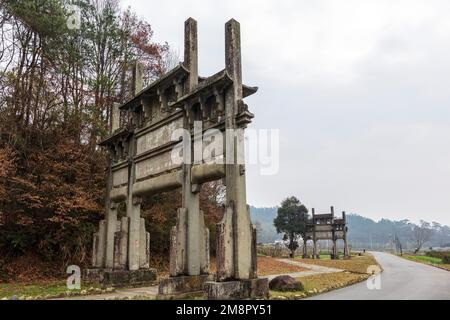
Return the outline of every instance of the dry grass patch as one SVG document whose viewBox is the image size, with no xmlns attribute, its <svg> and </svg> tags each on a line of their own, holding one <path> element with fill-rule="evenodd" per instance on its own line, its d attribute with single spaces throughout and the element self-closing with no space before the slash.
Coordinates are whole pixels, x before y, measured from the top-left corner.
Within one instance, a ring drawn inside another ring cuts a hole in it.
<svg viewBox="0 0 450 320">
<path fill-rule="evenodd" d="M 274 258 L 268 257 L 257 257 L 258 271 L 258 276 L 272 275 L 279 274 L 287 274 L 305 271 L 308 271 L 309 269 L 279 261 Z"/>
<path fill-rule="evenodd" d="M 303 263 L 323 266 L 327 267 L 340 269 L 354 273 L 365 274 L 367 273 L 367 268 L 372 265 L 378 265 L 378 263 L 374 257 L 370 254 L 366 254 L 361 256 L 352 256 L 351 259 L 345 260 L 332 260 L 310 259 L 295 259 L 295 260 Z"/>
<path fill-rule="evenodd" d="M 308 271 L 309 269 L 298 266 L 293 265 L 276 260 L 276 258 L 262 256 L 258 256 L 257 259 L 258 276 L 263 276 L 279 274 L 286 274 L 300 272 L 304 271 Z M 216 273 L 216 263 L 215 259 L 211 259 L 210 268 L 210 273 Z"/>
</svg>

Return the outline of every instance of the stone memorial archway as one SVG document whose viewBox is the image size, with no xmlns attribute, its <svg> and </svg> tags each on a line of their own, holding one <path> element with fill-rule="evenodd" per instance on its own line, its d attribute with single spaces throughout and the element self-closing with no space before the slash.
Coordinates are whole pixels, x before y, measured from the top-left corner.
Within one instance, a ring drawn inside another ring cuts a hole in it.
<svg viewBox="0 0 450 320">
<path fill-rule="evenodd" d="M 185 22 L 185 36 L 184 61 L 146 88 L 142 88 L 142 72 L 137 63 L 134 72 L 135 96 L 120 106 L 114 106 L 112 134 L 99 144 L 109 150 L 110 158 L 107 210 L 106 220 L 100 222 L 99 230 L 94 236 L 93 269 L 88 269 L 87 276 L 114 285 L 145 283 L 155 279 L 156 271 L 149 266 L 150 248 L 150 236 L 140 215 L 142 197 L 170 190 L 182 189 L 182 207 L 178 209 L 177 225 L 173 227 L 170 238 L 170 277 L 160 281 L 159 294 L 166 295 L 204 290 L 210 299 L 227 298 L 247 298 L 268 295 L 268 280 L 257 278 L 256 249 L 256 232 L 250 220 L 250 215 L 246 200 L 246 192 L 243 132 L 254 116 L 242 99 L 256 92 L 258 88 L 242 85 L 240 26 L 237 21 L 231 20 L 225 24 L 225 69 L 207 78 L 198 76 L 198 56 L 197 23 L 192 17 Z M 218 225 L 217 240 L 217 271 L 215 275 L 209 274 L 209 232 L 204 223 L 203 213 L 199 208 L 199 194 L 201 183 L 222 179 L 226 186 L 226 207 L 223 219 Z M 124 201 L 127 206 L 127 216 L 117 220 L 117 205 Z M 126 126 L 120 126 L 119 112 L 128 113 L 132 121 Z"/>
</svg>

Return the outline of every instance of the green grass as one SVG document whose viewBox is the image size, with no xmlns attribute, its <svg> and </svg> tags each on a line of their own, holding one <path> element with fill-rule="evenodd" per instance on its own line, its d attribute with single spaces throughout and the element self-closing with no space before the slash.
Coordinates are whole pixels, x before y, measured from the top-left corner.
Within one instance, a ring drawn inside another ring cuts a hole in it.
<svg viewBox="0 0 450 320">
<path fill-rule="evenodd" d="M 404 255 L 400 257 L 416 262 L 422 263 L 448 270 L 450 271 L 450 264 L 444 264 L 441 258 L 432 257 L 421 255 L 404 254 Z"/>
<path fill-rule="evenodd" d="M 428 263 L 435 264 L 442 264 L 442 259 L 433 257 L 426 256 L 422 256 L 416 255 L 418 256 L 413 256 L 407 255 L 406 257 L 411 260 L 415 261 Z"/>
<path fill-rule="evenodd" d="M 101 293 L 102 291 L 99 287 L 89 286 L 85 288 L 82 286 L 80 290 L 68 290 L 65 282 L 48 282 L 46 283 L 24 284 L 11 283 L 13 284 L 0 284 L 0 299 L 10 299 L 14 297 L 21 300 L 44 299 L 61 297 L 73 295 Z"/>
</svg>

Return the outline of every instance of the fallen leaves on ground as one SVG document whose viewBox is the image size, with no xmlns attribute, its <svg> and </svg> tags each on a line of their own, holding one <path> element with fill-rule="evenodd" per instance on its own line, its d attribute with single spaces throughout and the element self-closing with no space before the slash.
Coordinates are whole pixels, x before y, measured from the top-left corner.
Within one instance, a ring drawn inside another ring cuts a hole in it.
<svg viewBox="0 0 450 320">
<path fill-rule="evenodd" d="M 286 274 L 300 272 L 304 271 L 308 271 L 309 269 L 298 266 L 293 265 L 280 261 L 279 262 L 276 258 L 259 256 L 257 258 L 257 270 L 258 276 L 262 276 L 280 274 Z M 216 260 L 211 258 L 210 267 L 210 273 L 216 273 Z"/>
<path fill-rule="evenodd" d="M 257 264 L 258 262 L 258 275 L 261 276 L 267 275 L 284 274 L 295 273 L 297 272 L 308 271 L 309 269 L 298 266 L 293 265 L 280 261 L 276 260 L 275 258 L 267 257 L 258 257 Z"/>
</svg>

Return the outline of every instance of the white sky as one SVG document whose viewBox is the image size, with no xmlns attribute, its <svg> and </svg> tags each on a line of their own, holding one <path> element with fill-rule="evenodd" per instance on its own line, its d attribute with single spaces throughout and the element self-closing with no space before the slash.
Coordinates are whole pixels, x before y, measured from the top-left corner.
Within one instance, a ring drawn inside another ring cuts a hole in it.
<svg viewBox="0 0 450 320">
<path fill-rule="evenodd" d="M 257 206 L 273 206 L 289 195 L 296 195 L 308 207 L 315 207 L 317 212 L 326 211 L 332 204 L 339 211 L 353 212 L 376 219 L 382 218 L 436 221 L 450 225 L 450 18 L 450 1 L 390 0 L 274 0 L 188 1 L 121 0 L 123 7 L 129 6 L 153 26 L 156 41 L 165 41 L 182 56 L 184 21 L 191 16 L 199 22 L 199 66 L 201 75 L 210 75 L 224 68 L 224 23 L 233 17 L 241 23 L 244 83 L 259 86 L 259 92 L 246 100 L 255 116 L 253 128 L 280 128 L 281 143 L 279 175 L 261 176 L 258 166 L 247 167 L 247 185 L 248 203 Z"/>
</svg>

